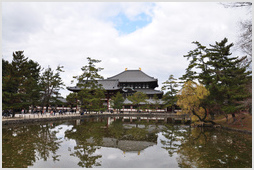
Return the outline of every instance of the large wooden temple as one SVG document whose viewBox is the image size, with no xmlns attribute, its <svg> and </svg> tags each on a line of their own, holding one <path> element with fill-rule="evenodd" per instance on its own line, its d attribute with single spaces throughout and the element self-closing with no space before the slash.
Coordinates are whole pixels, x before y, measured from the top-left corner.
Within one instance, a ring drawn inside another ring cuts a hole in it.
<svg viewBox="0 0 254 170">
<path fill-rule="evenodd" d="M 118 91 L 122 93 L 125 99 L 124 104 L 122 111 L 135 111 L 135 107 L 126 97 L 132 95 L 136 92 L 141 92 L 145 93 L 148 97 L 148 101 L 152 104 L 154 103 L 153 99 L 154 95 L 157 95 L 159 99 L 159 103 L 161 104 L 163 103 L 161 99 L 164 92 L 154 89 L 159 86 L 158 85 L 158 80 L 144 73 L 141 69 L 137 70 L 130 70 L 124 69 L 126 70 L 114 76 L 102 80 L 98 80 L 98 83 L 102 85 L 102 86 L 106 91 L 106 95 L 105 106 L 106 104 L 109 111 L 111 109 L 110 104 L 111 97 L 117 93 Z M 77 92 L 81 90 L 81 88 L 77 86 L 73 86 L 75 87 L 67 87 L 68 90 L 75 92 Z M 160 110 L 163 111 L 165 110 Z"/>
</svg>

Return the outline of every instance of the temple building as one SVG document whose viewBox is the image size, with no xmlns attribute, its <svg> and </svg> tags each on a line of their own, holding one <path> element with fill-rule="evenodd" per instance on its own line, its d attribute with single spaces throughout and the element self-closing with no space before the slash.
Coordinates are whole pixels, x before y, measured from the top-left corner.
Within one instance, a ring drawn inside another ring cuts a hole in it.
<svg viewBox="0 0 254 170">
<path fill-rule="evenodd" d="M 144 73 L 141 69 L 137 70 L 130 70 L 124 69 L 126 70 L 114 76 L 102 80 L 98 80 L 98 83 L 102 85 L 102 86 L 106 91 L 105 97 L 106 95 L 105 106 L 106 104 L 109 111 L 111 109 L 110 104 L 111 97 L 115 95 L 118 91 L 122 93 L 125 99 L 124 104 L 122 111 L 135 111 L 135 106 L 131 104 L 133 103 L 127 99 L 127 96 L 133 95 L 136 92 L 141 92 L 145 93 L 148 97 L 148 102 L 150 102 L 150 104 L 153 104 L 153 99 L 154 95 L 157 95 L 159 99 L 159 103 L 162 105 L 163 103 L 161 99 L 163 94 L 163 92 L 159 90 L 155 90 L 156 87 L 158 87 L 158 80 Z M 73 87 L 67 87 L 68 90 L 75 92 L 77 92 L 81 90 L 79 86 L 75 86 Z M 163 111 L 165 110 L 160 110 Z"/>
</svg>

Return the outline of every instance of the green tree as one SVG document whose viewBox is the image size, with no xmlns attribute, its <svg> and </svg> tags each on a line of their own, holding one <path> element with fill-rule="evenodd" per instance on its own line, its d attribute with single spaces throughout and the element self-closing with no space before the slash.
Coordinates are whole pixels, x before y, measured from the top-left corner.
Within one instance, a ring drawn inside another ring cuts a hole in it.
<svg viewBox="0 0 254 170">
<path fill-rule="evenodd" d="M 40 79 L 40 75 L 41 67 L 38 63 L 33 61 L 34 60 L 29 60 L 28 63 L 27 74 L 29 78 L 26 82 L 25 85 L 28 96 L 27 95 L 29 104 L 31 107 L 32 112 L 34 108 L 34 106 L 35 106 L 39 105 L 40 101 L 40 94 L 41 88 L 39 83 Z"/>
<path fill-rule="evenodd" d="M 41 103 L 42 109 L 45 105 L 46 107 L 46 111 L 48 111 L 48 108 L 50 104 L 54 104 L 60 102 L 56 99 L 58 98 L 60 93 L 59 92 L 60 88 L 64 89 L 63 88 L 64 84 L 61 77 L 60 78 L 60 73 L 65 71 L 62 70 L 63 66 L 60 66 L 60 65 L 56 68 L 56 72 L 50 68 L 50 66 L 43 72 L 41 77 L 40 80 L 40 84 L 42 88 L 41 101 L 42 101 Z"/>
<path fill-rule="evenodd" d="M 40 65 L 32 60 L 27 60 L 29 59 L 23 55 L 24 51 L 17 51 L 13 53 L 13 59 L 11 63 L 2 59 L 3 63 L 3 69 L 2 84 L 3 90 L 2 88 L 3 95 L 2 93 L 3 99 L 3 110 L 9 109 L 13 110 L 13 117 L 16 112 L 22 109 L 29 109 L 29 106 L 38 104 L 39 98 L 39 93 L 40 89 L 39 82 Z"/>
<path fill-rule="evenodd" d="M 19 101 L 19 100 L 16 99 L 18 86 L 17 82 L 14 77 L 14 72 L 11 63 L 2 59 L 2 104 L 3 110 L 17 109 L 21 109 L 19 107 L 15 107 L 15 103 Z"/>
<path fill-rule="evenodd" d="M 147 103 L 150 105 L 150 109 L 154 110 L 155 113 L 156 111 L 159 107 L 160 106 L 160 102 L 158 96 L 155 94 L 154 94 L 151 102 Z"/>
<path fill-rule="evenodd" d="M 127 100 L 129 100 L 134 104 L 132 105 L 136 105 L 138 109 L 138 113 L 140 109 L 140 105 L 143 101 L 143 103 L 146 103 L 146 99 L 148 99 L 147 95 L 145 93 L 141 92 L 137 92 L 135 93 L 131 96 L 126 97 L 129 99 Z"/>
<path fill-rule="evenodd" d="M 92 95 L 93 95 L 90 101 L 91 107 L 90 109 L 93 111 L 97 112 L 101 111 L 105 111 L 106 109 L 103 105 L 103 104 L 105 97 L 105 91 L 102 87 L 100 88 L 99 88 L 95 90 L 92 91 Z"/>
<path fill-rule="evenodd" d="M 116 92 L 118 93 L 113 97 L 112 98 L 112 104 L 114 109 L 117 109 L 117 114 L 119 110 L 122 109 L 123 104 L 124 100 L 123 96 L 120 92 Z"/>
<path fill-rule="evenodd" d="M 77 86 L 81 88 L 81 92 L 78 92 L 78 97 L 81 103 L 81 113 L 85 110 L 90 112 L 91 110 L 96 111 L 103 110 L 105 109 L 103 105 L 103 100 L 105 97 L 105 89 L 103 89 L 102 85 L 98 83 L 98 80 L 103 78 L 98 72 L 104 69 L 103 68 L 97 67 L 96 68 L 95 64 L 101 62 L 101 60 L 98 60 L 87 57 L 88 63 L 88 65 L 82 67 L 81 70 L 84 72 L 79 76 L 73 76 L 74 79 L 78 80 Z"/>
<path fill-rule="evenodd" d="M 174 105 L 176 104 L 177 100 L 177 99 L 176 95 L 178 91 L 177 87 L 180 85 L 178 83 L 172 74 L 171 74 L 168 79 L 168 80 L 162 83 L 163 84 L 162 89 L 162 90 L 166 90 L 167 92 L 164 94 L 162 99 L 163 99 L 165 106 L 166 107 L 171 107 L 172 109 L 172 114 L 174 111 Z"/>
<path fill-rule="evenodd" d="M 72 108 L 75 106 L 77 106 L 78 94 L 76 92 L 72 92 L 74 93 L 69 93 L 71 94 L 67 95 L 66 99 L 68 103 L 71 107 Z"/>
<path fill-rule="evenodd" d="M 234 44 L 227 44 L 228 40 L 225 38 L 220 42 L 216 42 L 215 45 L 210 45 L 210 49 L 202 45 L 198 42 L 194 42 L 197 46 L 197 48 L 191 51 L 185 56 L 190 62 L 185 74 L 180 79 L 187 81 L 190 80 L 196 80 L 205 85 L 205 87 L 209 90 L 210 94 L 206 102 L 206 108 L 208 108 L 210 114 L 222 114 L 226 116 L 230 113 L 234 115 L 235 111 L 240 110 L 239 102 L 250 96 L 246 89 L 246 84 L 250 81 L 251 77 L 251 71 L 248 71 L 248 68 L 251 62 L 248 61 L 247 56 L 243 57 L 231 57 L 230 49 Z"/>
</svg>

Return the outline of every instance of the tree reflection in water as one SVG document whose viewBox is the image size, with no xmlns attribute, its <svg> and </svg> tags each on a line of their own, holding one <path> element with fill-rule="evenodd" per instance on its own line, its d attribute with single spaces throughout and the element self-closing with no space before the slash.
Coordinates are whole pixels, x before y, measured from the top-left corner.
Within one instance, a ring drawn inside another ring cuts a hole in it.
<svg viewBox="0 0 254 170">
<path fill-rule="evenodd" d="M 179 167 L 186 168 L 226 168 L 230 167 L 232 168 L 236 167 L 243 168 L 248 167 L 252 167 L 252 152 L 250 148 L 252 147 L 251 135 L 250 135 L 228 131 L 221 129 L 195 128 L 178 129 L 182 126 L 168 126 L 168 129 L 163 132 L 163 134 L 167 140 L 163 140 L 160 142 L 164 145 L 163 148 L 167 150 L 171 157 L 174 153 L 178 155 L 177 162 L 178 160 Z"/>
<path fill-rule="evenodd" d="M 85 119 L 51 123 L 27 125 L 4 126 L 2 129 L 2 168 L 13 167 L 17 168 L 22 167 L 32 167 L 40 162 L 38 167 L 42 167 L 46 165 L 62 167 L 66 165 L 70 167 L 84 167 L 88 168 L 97 167 L 103 167 L 108 163 L 113 163 L 106 157 L 110 154 L 114 154 L 114 162 L 120 167 L 127 167 L 131 165 L 125 160 L 119 158 L 122 154 L 127 152 L 131 155 L 132 167 L 137 166 L 141 167 L 148 164 L 147 159 L 151 167 L 154 164 L 159 167 L 170 167 L 172 163 L 176 166 L 184 168 L 199 167 L 212 167 L 220 168 L 225 167 L 252 167 L 252 144 L 251 135 L 249 135 L 221 129 L 213 129 L 191 128 L 187 125 L 177 125 L 169 124 L 164 121 L 162 122 L 142 120 L 138 119 L 126 122 L 121 118 L 94 118 L 90 119 Z M 55 165 L 49 165 L 51 160 Z M 139 157 L 140 153 L 144 156 Z M 121 166 L 124 162 L 125 166 Z"/>
<path fill-rule="evenodd" d="M 52 155 L 52 159 L 56 161 L 59 160 L 56 158 L 61 155 L 56 155 L 56 151 L 57 151 L 60 145 L 61 141 L 58 141 L 55 134 L 58 132 L 52 130 L 57 124 L 49 123 L 51 124 L 44 124 L 24 126 L 11 126 L 2 128 L 2 166 L 3 168 L 8 167 L 8 168 L 13 167 L 18 168 L 27 167 L 31 165 L 38 160 L 42 158 L 45 162 L 49 158 L 50 152 Z"/>
<path fill-rule="evenodd" d="M 96 162 L 97 159 L 102 157 L 102 155 L 93 155 L 97 148 L 98 149 L 99 149 L 101 144 L 102 144 L 102 139 L 104 131 L 104 129 L 100 127 L 106 126 L 104 121 L 101 122 L 95 122 L 97 123 L 91 122 L 86 122 L 83 124 L 74 125 L 72 129 L 65 132 L 65 136 L 69 139 L 74 139 L 78 145 L 74 147 L 74 153 L 69 154 L 72 156 L 78 157 L 80 161 L 78 163 L 79 166 L 82 167 L 90 168 L 94 166 L 100 166 L 100 162 Z M 93 138 L 94 143 L 90 143 L 88 139 Z"/>
<path fill-rule="evenodd" d="M 164 149 L 167 150 L 171 158 L 174 154 L 177 154 L 177 150 L 178 151 L 182 141 L 184 139 L 188 136 L 189 136 L 190 132 L 190 126 L 174 125 L 170 124 L 166 124 L 165 127 L 166 127 L 162 132 L 162 133 L 165 138 L 160 140 L 162 144 Z"/>
</svg>

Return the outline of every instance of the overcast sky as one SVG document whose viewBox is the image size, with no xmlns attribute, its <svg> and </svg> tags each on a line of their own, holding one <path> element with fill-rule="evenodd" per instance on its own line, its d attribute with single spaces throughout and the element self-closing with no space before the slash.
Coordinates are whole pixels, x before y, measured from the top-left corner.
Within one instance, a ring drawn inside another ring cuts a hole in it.
<svg viewBox="0 0 254 170">
<path fill-rule="evenodd" d="M 231 44 L 231 42 L 235 43 L 240 32 L 239 22 L 252 17 L 247 8 L 225 8 L 220 3 L 212 2 L 160 2 L 156 3 L 148 2 L 63 2 L 2 2 L 2 56 L 5 60 L 12 61 L 12 52 L 22 50 L 25 56 L 39 63 L 43 67 L 47 69 L 48 65 L 55 70 L 58 65 L 64 65 L 64 72 L 61 76 L 66 86 L 73 86 L 76 84 L 71 84 L 72 77 L 82 73 L 81 67 L 87 64 L 87 57 L 102 60 L 102 62 L 96 65 L 105 69 L 99 73 L 105 78 L 113 76 L 121 72 L 127 67 L 129 70 L 141 68 L 143 72 L 153 77 L 158 79 L 159 85 L 157 89 L 161 89 L 161 84 L 167 80 L 171 73 L 176 78 L 182 77 L 189 62 L 183 56 L 196 47 L 192 42 L 197 41 L 204 45 L 214 44 L 216 41 L 220 41 L 226 36 Z M 70 93 L 66 88 L 60 91 L 63 97 Z M 232 55 L 241 55 L 241 53 L 234 47 Z"/>
</svg>

